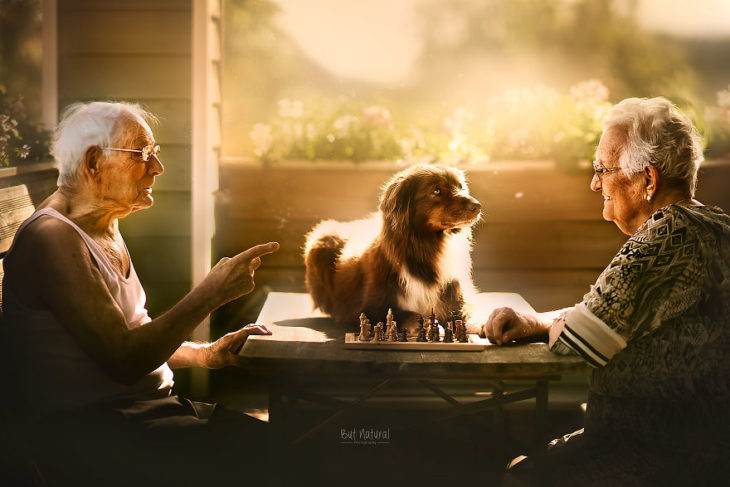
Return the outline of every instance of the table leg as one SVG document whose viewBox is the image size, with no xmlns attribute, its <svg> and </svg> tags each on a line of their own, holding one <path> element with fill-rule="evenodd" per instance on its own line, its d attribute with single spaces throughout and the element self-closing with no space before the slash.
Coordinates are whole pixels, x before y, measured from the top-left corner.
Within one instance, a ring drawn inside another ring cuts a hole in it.
<svg viewBox="0 0 730 487">
<path fill-rule="evenodd" d="M 536 408 L 535 419 L 534 442 L 534 448 L 535 468 L 534 472 L 535 478 L 533 479 L 534 485 L 543 485 L 545 479 L 546 467 L 547 439 L 547 430 L 548 414 L 547 410 L 548 402 L 548 379 L 538 379 L 536 383 Z"/>
<path fill-rule="evenodd" d="M 271 472 L 271 485 L 276 486 L 281 486 L 285 485 L 284 473 L 285 469 L 282 469 L 278 463 L 286 454 L 285 450 L 287 447 L 283 401 L 283 383 L 281 379 L 276 378 L 272 378 L 269 384 L 269 426 L 270 430 L 269 449 L 269 472 Z"/>
</svg>

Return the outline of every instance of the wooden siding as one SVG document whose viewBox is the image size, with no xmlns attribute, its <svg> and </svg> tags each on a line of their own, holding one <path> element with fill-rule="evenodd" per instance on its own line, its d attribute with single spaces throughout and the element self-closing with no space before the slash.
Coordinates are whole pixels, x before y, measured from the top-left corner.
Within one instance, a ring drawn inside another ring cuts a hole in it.
<svg viewBox="0 0 730 487">
<path fill-rule="evenodd" d="M 165 167 L 165 174 L 158 178 L 154 188 L 155 205 L 150 209 L 132 215 L 120 224 L 138 273 L 147 292 L 149 312 L 154 316 L 169 308 L 190 289 L 191 279 L 191 71 L 191 47 L 192 5 L 190 0 L 58 0 L 58 93 L 60 110 L 72 102 L 98 100 L 129 101 L 139 103 L 158 117 L 160 123 L 152 128 L 162 148 L 161 158 Z"/>
<path fill-rule="evenodd" d="M 472 194 L 482 202 L 485 216 L 474 232 L 473 262 L 475 283 L 483 291 L 508 291 L 520 293 L 539 311 L 569 306 L 580 300 L 626 239 L 613 223 L 606 222 L 601 218 L 602 199 L 589 190 L 590 173 L 565 174 L 545 164 L 509 164 L 467 169 Z M 321 219 L 332 218 L 343 220 L 361 218 L 376 210 L 380 188 L 397 169 L 393 166 L 363 166 L 301 163 L 279 165 L 264 169 L 257 165 L 231 164 L 221 167 L 221 191 L 218 198 L 216 251 L 218 257 L 229 256 L 258 243 L 273 240 L 280 242 L 282 248 L 275 254 L 265 257 L 256 279 L 259 287 L 267 286 L 278 291 L 304 291 L 304 268 L 301 254 L 306 233 Z M 730 193 L 725 188 L 730 180 L 730 164 L 709 164 L 702 171 L 698 196 L 705 203 L 730 208 Z"/>
</svg>

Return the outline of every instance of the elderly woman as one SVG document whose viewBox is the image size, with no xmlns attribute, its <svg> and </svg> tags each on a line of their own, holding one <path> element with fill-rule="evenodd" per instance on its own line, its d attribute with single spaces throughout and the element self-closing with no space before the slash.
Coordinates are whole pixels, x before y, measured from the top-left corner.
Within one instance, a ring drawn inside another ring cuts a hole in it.
<svg viewBox="0 0 730 487">
<path fill-rule="evenodd" d="M 15 379 L 14 414 L 27 425 L 36 460 L 52 485 L 105 485 L 135 481 L 149 484 L 157 473 L 173 484 L 211 478 L 208 472 L 198 478 L 181 462 L 172 470 L 164 459 L 174 460 L 171 445 L 184 444 L 182 431 L 212 431 L 219 422 L 215 406 L 189 401 L 171 394 L 174 368 L 196 366 L 215 368 L 236 363 L 236 353 L 249 335 L 269 333 L 264 326 L 249 325 L 210 344 L 195 344 L 184 341 L 198 324 L 214 309 L 253 290 L 253 275 L 263 256 L 277 250 L 278 243 L 262 244 L 218 263 L 203 281 L 167 312 L 151 320 L 145 308 L 145 295 L 119 230 L 118 220 L 153 205 L 152 186 L 164 170 L 148 120 L 152 116 L 135 104 L 95 102 L 69 108 L 55 134 L 53 150 L 59 167 L 58 188 L 19 229 L 5 260 L 5 276 L 3 286 L 3 340 Z M 260 425 L 246 416 L 231 421 L 232 413 L 227 413 L 228 434 L 245 443 L 247 431 L 265 441 Z M 120 453 L 126 461 L 125 468 L 118 467 Z M 184 448 L 191 452 L 196 448 L 188 442 Z M 192 465 L 205 461 L 198 455 Z M 174 482 L 174 472 L 183 472 Z"/>
<path fill-rule="evenodd" d="M 730 437 L 730 218 L 719 208 L 706 206 L 694 199 L 698 168 L 703 158 L 701 141 L 692 123 L 664 98 L 643 99 L 631 98 L 617 104 L 603 123 L 603 134 L 596 151 L 591 189 L 603 195 L 603 219 L 614 222 L 629 238 L 580 303 L 559 314 L 552 322 L 503 308 L 494 311 L 482 329 L 492 342 L 504 344 L 526 337 L 548 334 L 550 350 L 562 354 L 579 354 L 593 367 L 584 429 L 550 443 L 546 466 L 548 477 L 540 479 L 545 485 L 713 485 L 728 468 Z M 513 478 L 531 464 L 529 460 L 515 464 L 507 478 Z"/>
</svg>

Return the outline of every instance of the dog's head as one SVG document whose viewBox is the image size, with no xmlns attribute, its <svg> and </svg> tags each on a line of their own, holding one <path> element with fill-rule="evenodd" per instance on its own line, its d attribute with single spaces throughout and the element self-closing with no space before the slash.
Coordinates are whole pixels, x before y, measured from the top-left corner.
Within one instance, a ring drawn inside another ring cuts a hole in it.
<svg viewBox="0 0 730 487">
<path fill-rule="evenodd" d="M 481 204 L 469 194 L 463 171 L 448 167 L 426 165 L 412 167 L 398 173 L 386 184 L 380 203 L 380 209 L 383 215 L 384 224 L 389 226 L 394 232 L 441 232 L 446 231 L 455 233 L 478 222 L 481 212 Z"/>
</svg>

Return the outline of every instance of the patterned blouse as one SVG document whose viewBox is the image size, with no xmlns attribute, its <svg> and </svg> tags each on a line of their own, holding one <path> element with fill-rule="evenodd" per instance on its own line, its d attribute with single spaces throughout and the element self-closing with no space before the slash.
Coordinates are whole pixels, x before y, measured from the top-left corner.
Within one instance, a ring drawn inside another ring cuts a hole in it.
<svg viewBox="0 0 730 487">
<path fill-rule="evenodd" d="M 625 438 L 629 437 L 667 444 L 686 443 L 693 440 L 727 443 L 730 426 L 730 217 L 718 208 L 701 206 L 686 207 L 671 205 L 657 211 L 630 237 L 579 304 L 562 314 L 553 324 L 551 349 L 558 353 L 579 353 L 594 367 L 591 378 L 585 432 Z"/>
</svg>

